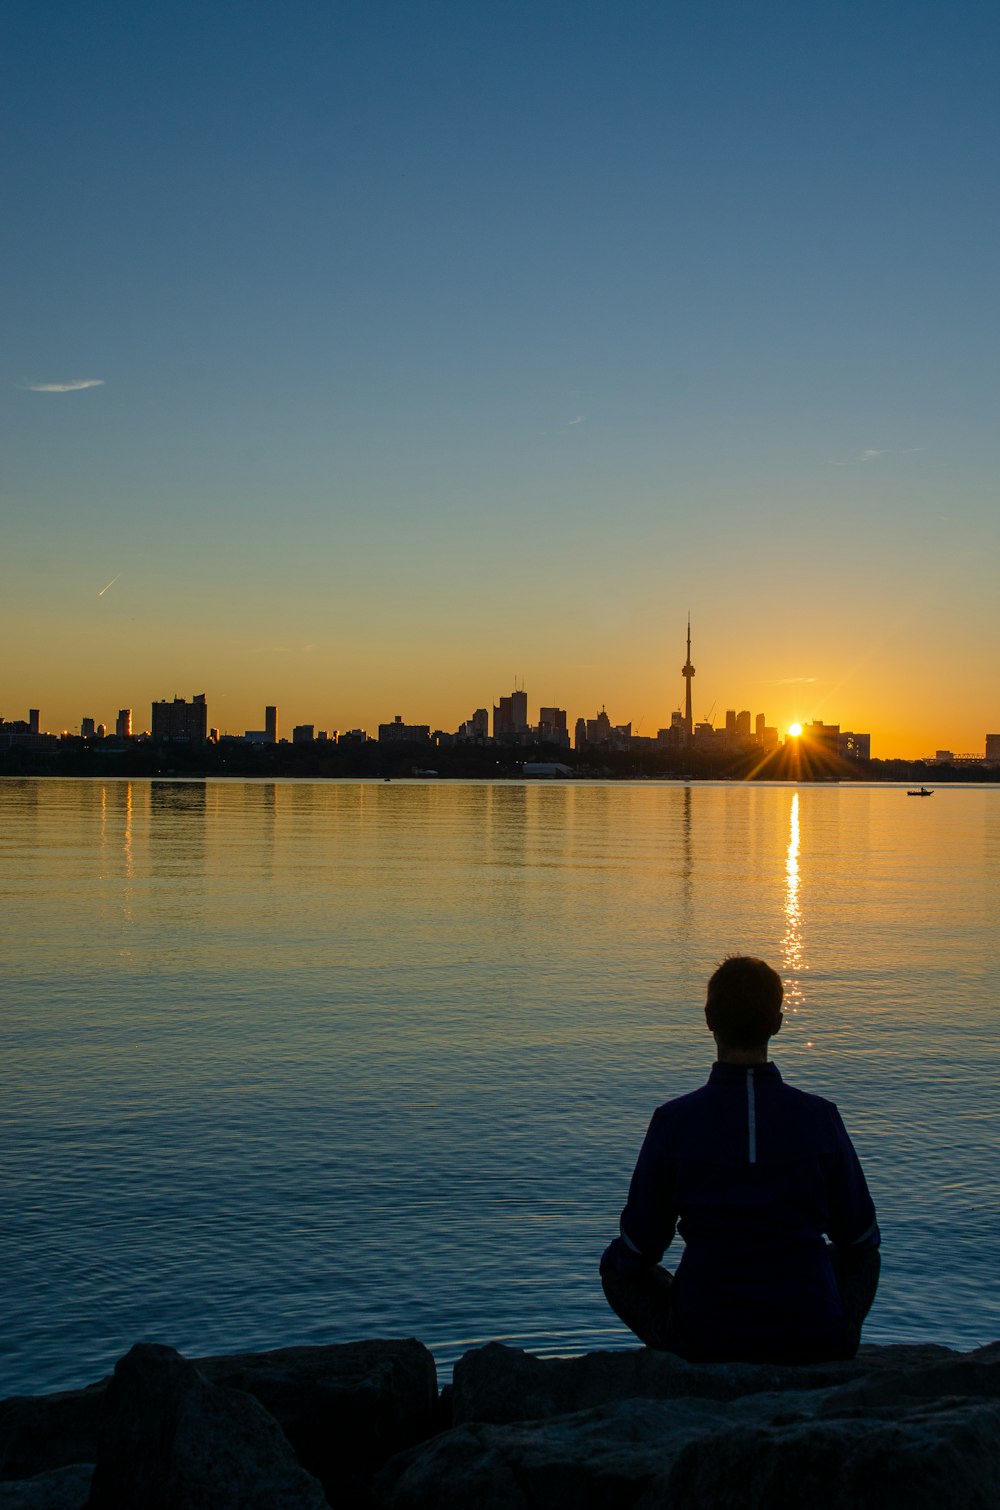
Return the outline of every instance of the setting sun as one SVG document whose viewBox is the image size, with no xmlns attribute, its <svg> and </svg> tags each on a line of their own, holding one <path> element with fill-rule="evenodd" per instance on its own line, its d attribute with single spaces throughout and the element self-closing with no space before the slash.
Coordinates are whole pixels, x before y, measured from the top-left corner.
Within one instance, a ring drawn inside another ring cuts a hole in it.
<svg viewBox="0 0 1000 1510">
<path fill-rule="evenodd" d="M 802 725 L 797 722 L 790 725 L 788 732 L 791 737 L 797 737 L 801 735 L 802 731 Z"/>
</svg>

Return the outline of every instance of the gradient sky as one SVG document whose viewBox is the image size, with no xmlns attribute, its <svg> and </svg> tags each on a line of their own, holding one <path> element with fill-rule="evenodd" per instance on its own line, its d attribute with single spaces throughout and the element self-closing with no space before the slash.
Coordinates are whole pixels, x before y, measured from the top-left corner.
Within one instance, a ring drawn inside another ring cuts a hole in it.
<svg viewBox="0 0 1000 1510">
<path fill-rule="evenodd" d="M 875 755 L 982 750 L 985 732 L 1000 730 L 998 574 L 998 93 L 1000 10 L 995 3 L 586 3 L 451 3 L 6 0 L 0 19 L 4 303 L 0 405 L 0 714 L 61 729 L 130 705 L 144 728 L 152 698 L 207 692 L 210 722 L 232 732 L 262 725 L 264 703 L 278 702 L 283 726 L 370 727 L 395 715 L 449 729 L 523 680 L 532 718 L 541 702 L 657 729 L 681 701 L 686 613 L 693 615 L 696 717 L 745 706 L 780 725 L 817 716 L 872 733 Z"/>
</svg>

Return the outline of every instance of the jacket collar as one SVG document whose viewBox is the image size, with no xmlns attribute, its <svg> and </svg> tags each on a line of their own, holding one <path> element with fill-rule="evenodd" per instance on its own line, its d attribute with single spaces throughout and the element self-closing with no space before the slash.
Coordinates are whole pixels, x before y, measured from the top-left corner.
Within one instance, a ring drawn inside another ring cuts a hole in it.
<svg viewBox="0 0 1000 1510">
<path fill-rule="evenodd" d="M 776 1064 L 772 1061 L 750 1066 L 744 1066 L 726 1063 L 715 1062 L 712 1067 L 709 1078 L 710 1082 L 716 1084 L 745 1083 L 747 1076 L 747 1068 L 752 1069 L 755 1082 L 763 1079 L 779 1084 L 782 1078 Z"/>
</svg>

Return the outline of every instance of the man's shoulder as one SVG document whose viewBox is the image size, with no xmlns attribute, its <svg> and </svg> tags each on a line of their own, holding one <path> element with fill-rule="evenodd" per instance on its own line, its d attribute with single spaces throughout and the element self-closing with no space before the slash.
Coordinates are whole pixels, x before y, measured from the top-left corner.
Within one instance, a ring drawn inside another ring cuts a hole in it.
<svg viewBox="0 0 1000 1510">
<path fill-rule="evenodd" d="M 839 1119 L 839 1110 L 834 1102 L 815 1093 L 805 1091 L 782 1080 L 780 1084 L 781 1094 L 793 1105 L 808 1113 L 830 1119 Z"/>
<path fill-rule="evenodd" d="M 657 1107 L 653 1115 L 653 1122 L 668 1125 L 673 1121 L 682 1119 L 688 1114 L 699 1109 L 712 1098 L 709 1084 L 705 1084 L 692 1091 L 670 1099 Z"/>
</svg>

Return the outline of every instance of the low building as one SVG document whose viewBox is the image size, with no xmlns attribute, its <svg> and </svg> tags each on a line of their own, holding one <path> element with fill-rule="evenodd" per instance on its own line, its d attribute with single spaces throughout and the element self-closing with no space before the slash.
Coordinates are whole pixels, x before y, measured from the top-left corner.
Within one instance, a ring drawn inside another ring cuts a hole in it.
<svg viewBox="0 0 1000 1510">
<path fill-rule="evenodd" d="M 391 723 L 379 724 L 378 743 L 401 743 L 424 742 L 429 741 L 430 735 L 430 725 L 411 725 L 403 723 L 401 715 L 396 715 Z"/>
</svg>

